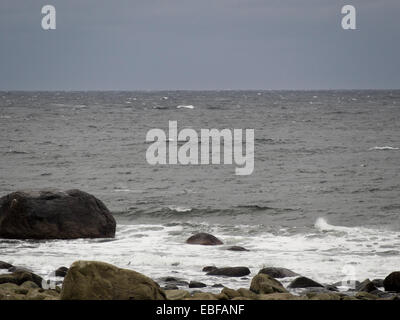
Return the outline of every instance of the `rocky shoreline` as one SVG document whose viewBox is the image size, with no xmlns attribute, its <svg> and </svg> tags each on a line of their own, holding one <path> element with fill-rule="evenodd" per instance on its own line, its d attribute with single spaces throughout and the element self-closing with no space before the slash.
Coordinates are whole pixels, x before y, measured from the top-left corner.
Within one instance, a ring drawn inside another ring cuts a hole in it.
<svg viewBox="0 0 400 320">
<path fill-rule="evenodd" d="M 385 279 L 366 279 L 362 281 L 351 280 L 351 287 L 341 282 L 330 284 L 321 284 L 289 269 L 272 267 L 261 269 L 252 279 L 248 278 L 251 272 L 247 266 L 224 267 L 204 266 L 202 271 L 217 280 L 212 288 L 199 281 L 183 279 L 170 276 L 154 280 L 136 271 L 125 269 L 100 261 L 76 261 L 69 268 L 62 266 L 53 272 L 58 281 L 43 278 L 28 269 L 0 261 L 0 300 L 157 300 L 400 300 L 400 271 L 391 272 Z M 51 190 L 19 191 L 0 198 L 0 238 L 13 239 L 66 239 L 89 238 L 115 238 L 116 221 L 107 208 L 100 200 L 89 194 L 78 190 L 59 191 Z M 187 239 L 186 243 L 190 245 L 219 246 L 223 241 L 208 233 L 197 233 Z M 250 285 L 246 288 L 232 289 L 223 285 L 224 278 L 235 277 L 248 280 Z M 248 249 L 238 246 L 233 246 L 226 249 L 240 252 Z M 278 279 L 290 278 L 290 283 L 285 287 Z"/>
<path fill-rule="evenodd" d="M 346 291 L 339 291 L 339 287 L 342 283 L 323 285 L 287 269 L 274 267 L 261 269 L 257 275 L 252 278 L 248 288 L 231 289 L 219 283 L 212 286 L 219 289 L 218 293 L 206 291 L 208 287 L 203 283 L 194 281 L 188 282 L 179 278 L 167 277 L 158 280 L 164 283 L 164 288 L 152 279 L 135 271 L 121 268 L 104 262 L 94 261 L 76 261 L 68 268 L 62 267 L 54 271 L 58 277 L 65 278 L 60 282 L 54 282 L 42 278 L 27 269 L 14 266 L 5 262 L 0 261 L 0 269 L 8 270 L 8 273 L 0 274 L 0 300 L 387 300 L 400 300 L 400 272 L 393 272 L 384 279 L 371 280 L 367 279 L 361 282 L 354 281 L 355 288 L 350 288 Z M 232 268 L 222 268 L 224 275 L 219 274 L 215 275 L 219 281 L 223 282 L 224 277 L 237 276 L 245 271 L 247 267 L 234 267 Z M 294 278 L 287 287 L 283 286 L 278 278 L 290 277 Z M 222 269 L 205 267 L 204 269 L 210 273 Z"/>
</svg>

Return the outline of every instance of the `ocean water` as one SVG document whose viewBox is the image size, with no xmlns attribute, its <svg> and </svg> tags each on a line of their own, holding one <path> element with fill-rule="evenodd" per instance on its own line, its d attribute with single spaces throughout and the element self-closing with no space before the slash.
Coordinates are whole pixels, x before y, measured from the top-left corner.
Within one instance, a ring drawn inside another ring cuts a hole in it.
<svg viewBox="0 0 400 320">
<path fill-rule="evenodd" d="M 0 196 L 22 189 L 53 188 L 64 190 L 78 188 L 100 198 L 113 213 L 118 223 L 116 239 L 91 239 L 39 241 L 0 240 L 0 260 L 29 268 L 45 277 L 56 268 L 69 265 L 77 259 L 100 260 L 142 272 L 163 284 L 160 277 L 173 276 L 187 281 L 196 280 L 211 285 L 219 283 L 235 288 L 248 287 L 252 276 L 262 267 L 271 266 L 288 268 L 322 283 L 331 283 L 347 279 L 382 278 L 400 267 L 400 91 L 166 91 L 148 92 L 0 92 Z M 145 141 L 147 131 L 154 128 L 168 129 L 168 121 L 177 121 L 178 128 L 209 129 L 255 129 L 255 170 L 250 176 L 235 176 L 235 165 L 148 165 L 145 156 L 149 144 Z M 248 266 L 253 274 L 243 278 L 226 278 L 207 276 L 200 270 L 207 265 L 224 266 Z M 195 232 L 209 232 L 223 240 L 225 245 L 212 247 L 187 245 L 184 241 Z M 249 252 L 233 252 L 225 249 L 232 245 L 245 246 Z"/>
</svg>

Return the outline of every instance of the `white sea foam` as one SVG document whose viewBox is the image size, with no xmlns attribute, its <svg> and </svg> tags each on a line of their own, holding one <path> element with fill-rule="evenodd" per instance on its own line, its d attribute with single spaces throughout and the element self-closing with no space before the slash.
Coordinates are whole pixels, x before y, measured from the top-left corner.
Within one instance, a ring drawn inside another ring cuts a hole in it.
<svg viewBox="0 0 400 320">
<path fill-rule="evenodd" d="M 189 109 L 194 109 L 194 106 L 192 105 L 178 105 L 177 108 L 178 109 L 184 108 Z"/>
<path fill-rule="evenodd" d="M 399 254 L 384 255 L 385 251 L 400 247 L 400 238 L 398 233 L 358 227 L 333 226 L 323 219 L 317 219 L 314 229 L 293 234 L 293 230 L 281 229 L 278 233 L 266 232 L 253 233 L 254 226 L 244 226 L 236 227 L 240 232 L 228 231 L 225 226 L 198 224 L 194 227 L 173 224 L 167 225 L 118 225 L 116 239 L 87 239 L 42 241 L 37 243 L 21 241 L 11 244 L 2 243 L 2 260 L 32 269 L 43 276 L 63 265 L 68 266 L 77 259 L 105 261 L 121 267 L 135 270 L 156 279 L 170 275 L 188 280 L 197 280 L 208 284 L 221 283 L 232 288 L 249 287 L 251 278 L 262 268 L 266 266 L 286 267 L 322 283 L 333 283 L 344 279 L 343 269 L 348 265 L 354 269 L 356 279 L 361 281 L 367 278 L 382 278 L 398 268 L 400 261 Z M 247 278 L 222 278 L 206 276 L 201 270 L 206 265 L 225 266 L 248 266 L 252 274 Z M 224 241 L 223 246 L 199 246 L 186 244 L 185 240 L 191 235 L 200 230 L 206 230 Z M 247 252 L 233 252 L 225 249 L 232 245 L 239 245 L 251 250 Z M 287 285 L 291 278 L 281 280 Z"/>
</svg>

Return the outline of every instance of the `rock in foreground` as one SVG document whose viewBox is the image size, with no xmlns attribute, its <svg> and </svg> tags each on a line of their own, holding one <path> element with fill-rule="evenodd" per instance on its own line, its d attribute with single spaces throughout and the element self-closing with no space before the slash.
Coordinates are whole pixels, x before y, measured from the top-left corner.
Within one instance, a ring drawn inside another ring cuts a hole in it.
<svg viewBox="0 0 400 320">
<path fill-rule="evenodd" d="M 287 291 L 279 281 L 265 274 L 258 274 L 252 279 L 250 289 L 253 292 L 259 294 L 281 293 L 287 293 Z"/>
<path fill-rule="evenodd" d="M 131 270 L 123 269 L 117 267 L 103 262 L 89 261 L 76 261 L 70 267 L 64 281 L 60 299 L 67 300 L 165 300 L 166 298 L 164 291 L 160 289 L 159 285 L 151 279 L 137 272 Z"/>
<path fill-rule="evenodd" d="M 387 291 L 400 292 L 400 271 L 395 271 L 397 272 L 393 272 L 390 274 L 384 279 L 383 284 L 386 292 Z"/>
<path fill-rule="evenodd" d="M 99 200 L 90 194 L 77 190 L 71 190 L 63 192 L 42 190 L 43 191 L 18 191 L 5 196 L 0 199 L 0 238 L 17 239 L 64 239 L 87 238 L 107 238 L 115 236 L 116 223 L 114 218 L 104 204 Z"/>
</svg>

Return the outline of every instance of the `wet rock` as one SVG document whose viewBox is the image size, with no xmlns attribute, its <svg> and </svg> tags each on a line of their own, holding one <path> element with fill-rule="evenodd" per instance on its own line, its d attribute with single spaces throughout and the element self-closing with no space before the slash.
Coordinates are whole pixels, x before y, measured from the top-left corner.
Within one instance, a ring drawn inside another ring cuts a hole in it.
<svg viewBox="0 0 400 320">
<path fill-rule="evenodd" d="M 218 269 L 217 267 L 213 266 L 207 266 L 203 268 L 202 271 L 204 272 L 208 272 Z"/>
<path fill-rule="evenodd" d="M 307 293 L 306 295 L 309 299 L 310 300 L 341 300 L 341 295 L 333 293 Z"/>
<path fill-rule="evenodd" d="M 318 283 L 313 280 L 306 277 L 298 277 L 291 282 L 288 287 L 291 288 L 301 288 L 318 287 L 324 287 L 323 285 Z"/>
<path fill-rule="evenodd" d="M 217 296 L 211 293 L 197 292 L 198 293 L 194 293 L 190 298 L 187 298 L 187 300 L 218 300 Z"/>
<path fill-rule="evenodd" d="M 382 279 L 375 279 L 371 281 L 373 282 L 372 283 L 376 286 L 375 287 L 379 288 L 384 287 L 383 281 L 385 280 Z"/>
<path fill-rule="evenodd" d="M 207 287 L 207 285 L 201 282 L 195 281 L 190 281 L 189 286 L 189 288 L 200 288 Z"/>
<path fill-rule="evenodd" d="M 281 278 L 298 276 L 299 275 L 291 270 L 284 268 L 271 267 L 267 267 L 262 269 L 258 272 L 261 274 L 266 274 L 274 278 Z"/>
<path fill-rule="evenodd" d="M 190 244 L 205 245 L 221 245 L 224 243 L 223 242 L 214 236 L 210 234 L 206 233 L 199 233 L 192 236 L 186 240 L 186 243 Z"/>
<path fill-rule="evenodd" d="M 167 283 L 167 285 L 184 286 L 188 286 L 189 284 L 188 282 L 180 278 L 172 277 L 169 276 L 169 277 L 160 278 L 160 281 Z"/>
<path fill-rule="evenodd" d="M 354 296 L 359 300 L 375 300 L 379 298 L 379 297 L 376 296 L 370 293 L 366 292 L 359 292 Z"/>
<path fill-rule="evenodd" d="M 240 297 L 242 295 L 239 292 L 233 289 L 227 288 L 223 288 L 225 289 L 222 289 L 221 293 L 226 295 L 229 298 L 227 299 L 232 299 L 236 297 Z"/>
<path fill-rule="evenodd" d="M 234 251 L 251 251 L 243 247 L 239 246 L 230 246 L 232 247 L 228 247 L 227 250 Z"/>
<path fill-rule="evenodd" d="M 18 271 L 20 272 L 15 272 L 11 274 L 4 274 L 0 275 L 0 284 L 7 283 L 12 283 L 18 285 L 20 285 L 27 281 L 30 281 L 34 283 L 39 287 L 41 288 L 42 287 L 43 279 L 39 276 L 33 273 L 29 272 Z"/>
<path fill-rule="evenodd" d="M 55 276 L 58 277 L 65 277 L 68 271 L 68 268 L 66 267 L 61 267 L 56 270 L 55 271 Z"/>
<path fill-rule="evenodd" d="M 266 294 L 278 292 L 279 293 L 287 293 L 287 291 L 279 281 L 265 274 L 258 274 L 252 279 L 250 287 L 250 290 L 255 293 L 260 294 Z"/>
<path fill-rule="evenodd" d="M 247 275 L 250 274 L 250 270 L 246 267 L 226 267 L 224 268 L 218 268 L 207 273 L 207 275 L 219 276 L 236 277 L 242 277 Z"/>
<path fill-rule="evenodd" d="M 219 283 L 217 284 L 212 285 L 213 288 L 222 288 L 225 286 Z"/>
<path fill-rule="evenodd" d="M 182 300 L 190 297 L 190 293 L 184 290 L 166 290 L 165 293 L 167 300 Z"/>
<path fill-rule="evenodd" d="M 373 283 L 368 279 L 366 279 L 357 286 L 356 285 L 356 290 L 360 292 L 360 291 L 367 292 L 371 292 L 377 290 L 377 289 Z"/>
<path fill-rule="evenodd" d="M 18 191 L 5 196 L 0 199 L 0 238 L 19 239 L 64 239 L 87 238 L 107 238 L 115 236 L 116 223 L 114 218 L 104 204 L 99 200 L 90 194 L 77 190 L 70 190 L 63 192 L 51 190 L 42 190 L 40 191 Z"/>
<path fill-rule="evenodd" d="M 179 287 L 175 285 L 171 284 L 169 284 L 165 286 L 161 289 L 166 290 L 179 290 Z"/>
<path fill-rule="evenodd" d="M 383 285 L 386 291 L 400 292 L 400 271 L 395 271 L 397 272 L 393 272 L 386 277 L 383 282 Z"/>
<path fill-rule="evenodd" d="M 34 272 L 30 269 L 23 267 L 15 266 L 13 266 L 8 269 L 9 272 L 27 272 L 31 273 Z"/>
<path fill-rule="evenodd" d="M 237 291 L 241 296 L 252 300 L 256 300 L 258 299 L 258 295 L 250 290 L 248 289 L 243 288 L 239 288 Z"/>
<path fill-rule="evenodd" d="M 102 262 L 92 261 L 76 261 L 71 266 L 64 280 L 61 295 L 61 299 L 66 300 L 166 300 L 165 292 L 160 288 L 158 284 L 151 279 L 140 273 L 130 270 L 119 268 L 113 265 Z"/>
<path fill-rule="evenodd" d="M 6 262 L 2 261 L 0 261 L 0 269 L 7 269 L 7 270 L 13 267 L 14 266 Z"/>
<path fill-rule="evenodd" d="M 288 293 L 272 293 L 270 294 L 260 294 L 258 297 L 259 300 L 304 300 L 304 297 L 295 296 L 295 295 Z"/>
</svg>

